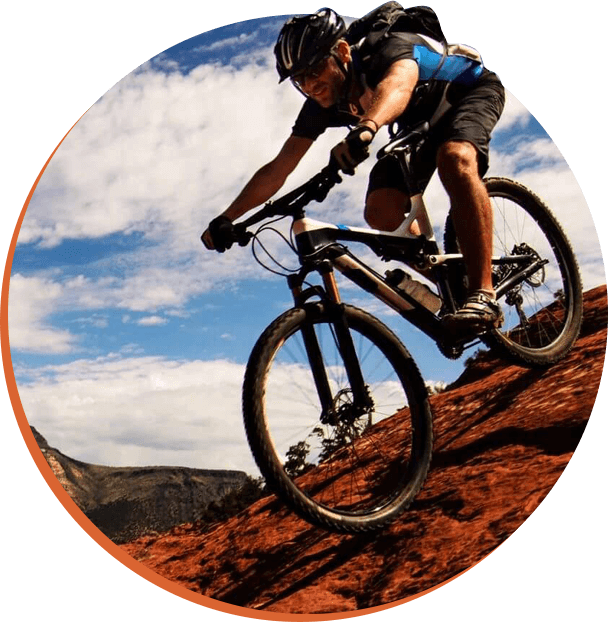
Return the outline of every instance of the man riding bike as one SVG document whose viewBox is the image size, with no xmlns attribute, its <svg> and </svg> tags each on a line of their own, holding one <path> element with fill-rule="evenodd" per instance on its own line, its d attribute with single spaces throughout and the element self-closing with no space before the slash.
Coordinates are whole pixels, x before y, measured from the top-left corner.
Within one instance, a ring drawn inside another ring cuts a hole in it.
<svg viewBox="0 0 608 622">
<path fill-rule="evenodd" d="M 492 241 L 492 209 L 482 178 L 488 167 L 490 135 L 504 108 L 504 89 L 498 77 L 483 67 L 479 59 L 458 55 L 446 56 L 444 45 L 423 34 L 389 30 L 383 37 L 353 41 L 343 19 L 331 9 L 325 8 L 313 14 L 291 18 L 283 25 L 274 50 L 280 82 L 288 78 L 307 97 L 288 138 L 275 158 L 258 170 L 230 206 L 210 223 L 202 238 L 207 247 L 223 252 L 232 245 L 232 223 L 253 208 L 263 204 L 277 192 L 319 135 L 328 127 L 351 126 L 351 131 L 332 150 L 331 155 L 342 172 L 352 175 L 356 166 L 367 157 L 369 145 L 381 126 L 396 124 L 400 126 L 431 120 L 431 129 L 427 140 L 413 160 L 416 177 L 423 191 L 436 168 L 450 199 L 452 216 L 468 277 L 469 295 L 463 307 L 449 319 L 452 328 L 479 331 L 501 325 L 502 314 L 496 302 L 491 269 Z M 370 175 L 364 214 L 366 222 L 375 229 L 393 231 L 401 225 L 410 208 L 408 184 L 394 158 L 384 158 L 375 165 Z M 411 232 L 418 233 L 415 222 Z"/>
</svg>

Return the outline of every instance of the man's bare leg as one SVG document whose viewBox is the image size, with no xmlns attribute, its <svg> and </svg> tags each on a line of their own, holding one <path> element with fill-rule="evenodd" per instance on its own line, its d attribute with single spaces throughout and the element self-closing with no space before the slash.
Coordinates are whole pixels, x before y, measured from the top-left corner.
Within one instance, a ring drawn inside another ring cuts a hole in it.
<svg viewBox="0 0 608 622">
<path fill-rule="evenodd" d="M 403 222 L 410 210 L 410 200 L 407 194 L 395 188 L 380 188 L 373 191 L 368 195 L 366 205 L 364 216 L 366 221 L 372 228 L 384 231 L 393 231 L 399 227 Z M 430 281 L 435 282 L 428 268 L 421 269 L 415 266 L 409 266 Z M 417 219 L 410 224 L 410 234 L 417 236 L 422 234 Z"/>
<path fill-rule="evenodd" d="M 438 171 L 442 182 L 450 198 L 452 219 L 464 259 L 469 282 L 469 291 L 482 290 L 494 294 L 491 265 L 493 232 L 493 214 L 489 198 L 485 186 L 478 173 L 477 150 L 471 143 L 460 141 L 451 141 L 441 146 L 438 155 Z"/>
<path fill-rule="evenodd" d="M 471 143 L 463 141 L 451 141 L 442 145 L 438 153 L 437 161 L 440 178 L 446 189 L 450 198 L 452 219 L 463 256 L 469 283 L 468 297 L 463 307 L 451 316 L 446 316 L 445 323 L 453 330 L 465 329 L 480 332 L 488 328 L 499 326 L 503 320 L 502 312 L 495 301 L 495 293 L 492 281 L 492 268 L 493 214 L 488 194 L 478 172 L 477 150 Z"/>
</svg>

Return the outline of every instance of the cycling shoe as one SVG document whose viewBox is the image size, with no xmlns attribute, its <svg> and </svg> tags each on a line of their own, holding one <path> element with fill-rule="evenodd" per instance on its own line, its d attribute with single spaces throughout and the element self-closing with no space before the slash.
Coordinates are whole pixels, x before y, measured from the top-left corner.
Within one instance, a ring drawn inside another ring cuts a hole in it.
<svg viewBox="0 0 608 622">
<path fill-rule="evenodd" d="M 451 331 L 465 331 L 482 332 L 494 328 L 499 328 L 504 321 L 504 317 L 499 305 L 494 299 L 485 292 L 481 290 L 477 290 L 470 294 L 464 304 L 456 313 L 444 316 L 443 321 L 444 325 Z"/>
</svg>

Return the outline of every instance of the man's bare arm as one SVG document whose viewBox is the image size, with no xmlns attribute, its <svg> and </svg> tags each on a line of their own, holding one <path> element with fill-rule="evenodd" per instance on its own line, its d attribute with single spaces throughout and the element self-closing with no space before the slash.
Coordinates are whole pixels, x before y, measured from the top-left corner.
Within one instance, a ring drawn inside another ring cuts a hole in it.
<svg viewBox="0 0 608 622">
<path fill-rule="evenodd" d="M 250 210 L 262 204 L 272 197 L 283 185 L 312 144 L 312 140 L 291 135 L 287 140 L 276 157 L 257 171 L 229 207 L 222 214 L 234 221 Z"/>
<path fill-rule="evenodd" d="M 364 119 L 370 119 L 379 127 L 392 123 L 403 113 L 409 103 L 419 78 L 419 70 L 416 61 L 404 59 L 395 62 L 391 65 L 382 79 L 374 90 L 371 103 L 364 115 Z M 369 124 L 371 128 L 374 124 Z"/>
<path fill-rule="evenodd" d="M 253 176 L 230 206 L 221 215 L 233 222 L 250 210 L 262 204 L 272 197 L 283 185 L 288 176 L 295 168 L 312 144 L 312 140 L 291 135 L 273 160 L 260 168 Z M 203 243 L 210 249 L 214 248 L 209 229 L 202 234 Z"/>
</svg>

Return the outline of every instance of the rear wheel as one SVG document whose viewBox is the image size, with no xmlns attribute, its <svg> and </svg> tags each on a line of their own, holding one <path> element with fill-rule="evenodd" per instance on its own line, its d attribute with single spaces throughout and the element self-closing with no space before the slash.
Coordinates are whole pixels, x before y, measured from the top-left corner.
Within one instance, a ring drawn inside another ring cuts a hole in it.
<svg viewBox="0 0 608 622">
<path fill-rule="evenodd" d="M 249 442 L 258 467 L 274 491 L 299 514 L 313 524 L 343 532 L 353 532 L 378 529 L 394 518 L 410 504 L 425 480 L 431 458 L 432 427 L 426 387 L 412 358 L 396 336 L 376 318 L 357 308 L 345 305 L 344 311 L 364 379 L 367 395 L 364 404 L 358 404 L 349 382 L 328 312 L 321 302 L 289 310 L 272 323 L 258 340 L 248 364 L 243 393 L 244 420 Z M 330 408 L 322 409 L 303 339 L 303 331 L 313 326 L 331 391 Z"/>
<path fill-rule="evenodd" d="M 501 298 L 500 302 L 505 318 L 503 326 L 482 336 L 483 341 L 513 360 L 533 365 L 546 365 L 554 363 L 568 353 L 578 336 L 582 319 L 582 286 L 577 262 L 571 247 L 561 227 L 547 206 L 531 191 L 517 182 L 502 178 L 490 178 L 484 181 L 493 207 L 494 220 L 493 257 L 505 257 L 517 255 L 529 255 L 548 262 Z M 495 286 L 505 281 L 520 269 L 511 264 L 502 264 L 493 267 Z M 458 252 L 458 245 L 450 215 L 445 226 L 444 245 L 446 252 Z M 461 302 L 466 295 L 466 282 L 456 276 L 450 285 Z"/>
</svg>

